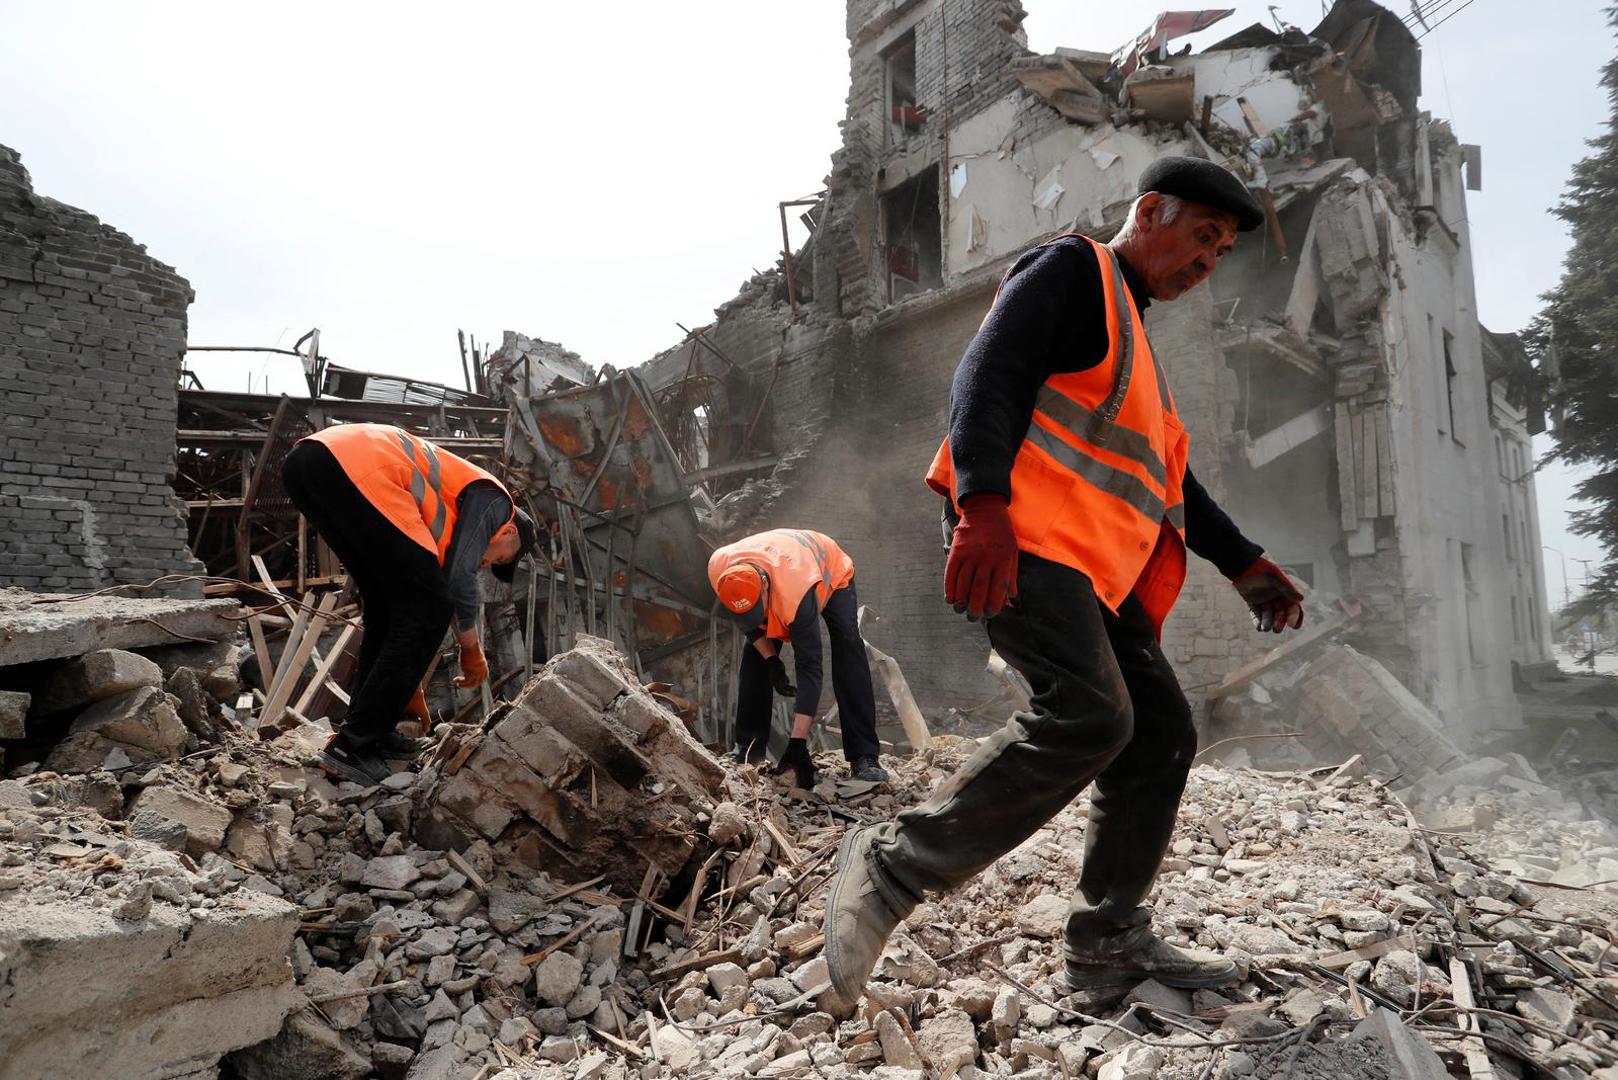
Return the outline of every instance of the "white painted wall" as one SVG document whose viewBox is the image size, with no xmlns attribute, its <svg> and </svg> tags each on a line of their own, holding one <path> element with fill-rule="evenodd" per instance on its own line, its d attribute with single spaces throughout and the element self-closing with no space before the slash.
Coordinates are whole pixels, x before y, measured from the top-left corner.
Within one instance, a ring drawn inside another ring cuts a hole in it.
<svg viewBox="0 0 1618 1080">
<path fill-rule="evenodd" d="M 1372 187 L 1367 194 L 1390 226 L 1392 261 L 1398 266 L 1383 317 L 1388 369 L 1395 373 L 1391 399 L 1396 468 L 1397 532 L 1407 595 L 1424 601 L 1412 610 L 1419 638 L 1430 651 L 1431 702 L 1453 734 L 1463 742 L 1492 729 L 1518 726 L 1521 714 L 1512 689 L 1510 663 L 1515 654 L 1510 619 L 1507 562 L 1499 524 L 1501 504 L 1465 217 L 1448 206 L 1439 209 L 1459 240 L 1458 248 L 1432 230 L 1422 244 L 1389 207 L 1382 192 Z M 1445 402 L 1443 335 L 1450 334 L 1450 358 L 1455 367 L 1453 419 Z M 1458 182 L 1458 160 L 1439 161 L 1439 170 Z M 1463 564 L 1463 545 L 1470 548 L 1471 588 Z"/>
</svg>

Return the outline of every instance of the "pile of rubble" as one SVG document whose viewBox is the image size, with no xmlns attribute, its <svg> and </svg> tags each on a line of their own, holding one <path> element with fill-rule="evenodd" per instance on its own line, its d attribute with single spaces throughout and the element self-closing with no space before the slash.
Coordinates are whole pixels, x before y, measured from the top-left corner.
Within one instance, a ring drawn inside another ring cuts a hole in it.
<svg viewBox="0 0 1618 1080">
<path fill-rule="evenodd" d="M 827 754 L 817 792 L 794 792 L 750 767 L 721 767 L 603 641 L 553 659 L 488 725 L 449 725 L 417 764 L 369 790 L 334 783 L 304 765 L 326 726 L 304 723 L 267 741 L 216 714 L 217 741 L 183 760 L 72 775 L 45 767 L 1 785 L 0 1075 L 83 1075 L 114 1046 L 124 1075 L 210 1075 L 217 1059 L 232 1077 L 379 1077 L 414 1080 L 618 1080 L 632 1076 L 1017 1077 L 1401 1077 L 1618 1076 L 1618 894 L 1529 883 L 1492 865 L 1467 836 L 1426 831 L 1386 786 L 1347 769 L 1278 774 L 1204 766 L 1195 770 L 1156 896 L 1158 929 L 1178 942 L 1221 949 L 1242 965 L 1240 985 L 1191 994 L 1151 982 L 1061 998 L 1051 984 L 1087 821 L 1082 799 L 961 891 L 922 905 L 895 936 L 855 1017 L 820 1012 L 823 885 L 843 829 L 917 803 L 973 750 L 974 741 L 942 735 L 924 753 L 888 761 L 891 785 L 859 785 Z"/>
<path fill-rule="evenodd" d="M 1406 795 L 1424 825 L 1438 833 L 1464 834 L 1472 846 L 1498 868 L 1518 876 L 1572 887 L 1618 882 L 1618 831 L 1600 812 L 1543 778 L 1520 754 L 1478 758 L 1444 774 L 1427 777 Z"/>
</svg>

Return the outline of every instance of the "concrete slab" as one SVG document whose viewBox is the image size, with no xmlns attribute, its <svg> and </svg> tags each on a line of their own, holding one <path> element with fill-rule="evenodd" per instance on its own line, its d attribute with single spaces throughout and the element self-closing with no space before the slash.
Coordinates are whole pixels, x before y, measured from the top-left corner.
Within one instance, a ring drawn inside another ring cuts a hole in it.
<svg viewBox="0 0 1618 1080">
<path fill-rule="evenodd" d="M 200 600 L 103 596 L 85 600 L 64 600 L 52 594 L 31 593 L 18 589 L 0 589 L 0 667 L 75 656 L 101 649 L 170 645 L 189 637 L 215 641 L 227 640 L 239 634 L 241 624 L 231 619 L 242 612 L 238 601 L 228 599 Z"/>
<path fill-rule="evenodd" d="M 193 911 L 165 903 L 153 905 L 146 918 L 128 922 L 69 898 L 11 894 L 0 903 L 0 1079 L 102 1076 L 112 1062 L 121 1078 L 179 1077 L 211 1067 L 223 1053 L 272 1037 L 297 999 L 287 955 L 297 923 L 297 908 L 261 894 L 244 891 L 222 898 L 215 909 Z"/>
</svg>

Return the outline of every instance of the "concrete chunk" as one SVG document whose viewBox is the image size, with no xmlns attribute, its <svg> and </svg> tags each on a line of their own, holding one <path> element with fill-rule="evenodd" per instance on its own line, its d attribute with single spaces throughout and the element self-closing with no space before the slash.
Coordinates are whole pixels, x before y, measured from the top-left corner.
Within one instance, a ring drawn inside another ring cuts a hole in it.
<svg viewBox="0 0 1618 1080">
<path fill-rule="evenodd" d="M 602 875 L 625 895 L 637 892 L 649 861 L 673 878 L 693 854 L 682 838 L 689 821 L 716 802 L 725 771 L 679 721 L 641 724 L 647 735 L 620 720 L 625 708 L 662 709 L 629 673 L 628 661 L 607 642 L 583 638 L 578 648 L 586 657 L 558 656 L 526 686 L 506 713 L 454 774 L 437 779 L 419 807 L 415 820 L 416 839 L 461 849 L 480 836 L 489 842 L 498 861 L 527 877 L 540 870 L 565 879 Z M 491 898 L 491 921 L 507 919 L 504 905 Z M 582 689 L 563 673 L 570 673 L 592 689 Z"/>
<path fill-rule="evenodd" d="M 938 1014 L 922 1023 L 917 1031 L 917 1042 L 924 1057 L 937 1071 L 942 1080 L 946 1080 L 976 1061 L 978 1050 L 976 1034 L 971 1017 L 959 1009 L 943 1009 Z"/>
<path fill-rule="evenodd" d="M 47 678 L 34 695 L 33 708 L 35 716 L 46 716 L 80 709 L 88 705 L 141 687 L 162 685 L 162 672 L 157 664 L 134 653 L 116 649 L 103 649 L 83 655 L 60 667 Z"/>
<path fill-rule="evenodd" d="M 65 773 L 87 772 L 99 768 L 175 757 L 185 744 L 186 732 L 174 708 L 162 690 L 154 686 L 144 686 L 93 704 L 74 720 L 66 737 L 52 749 L 45 762 L 46 768 Z"/>
<path fill-rule="evenodd" d="M 25 720 L 30 708 L 31 694 L 15 691 L 0 691 L 0 739 L 19 739 L 25 736 Z"/>
<path fill-rule="evenodd" d="M 159 785 L 144 789 L 130 805 L 130 815 L 147 814 L 174 822 L 184 828 L 186 835 L 185 850 L 195 858 L 221 847 L 231 825 L 232 813 L 228 808 L 191 791 L 169 785 Z"/>
<path fill-rule="evenodd" d="M 1368 1017 L 1357 1026 L 1349 1037 L 1350 1041 L 1374 1040 L 1381 1043 L 1388 1053 L 1393 1067 L 1391 1073 L 1392 1080 L 1450 1080 L 1450 1073 L 1430 1043 L 1406 1026 L 1391 1011 L 1377 1007 Z"/>
<path fill-rule="evenodd" d="M 209 600 L 103 597 L 90 600 L 63 602 L 56 596 L 0 589 L 0 667 L 57 658 L 74 657 L 98 650 L 175 644 L 176 635 L 220 641 L 232 639 L 240 633 L 239 602 L 227 599 Z"/>
<path fill-rule="evenodd" d="M 79 1077 L 115 1074 L 128 1077 L 186 1076 L 210 1070 L 221 1054 L 273 1037 L 297 998 L 287 957 L 298 920 L 295 906 L 249 891 L 223 896 L 215 909 L 200 910 L 155 902 L 140 920 L 120 920 L 110 911 L 46 892 L 0 904 L 0 972 L 5 1020 L 0 1026 L 0 1074 L 19 1077 Z"/>
</svg>

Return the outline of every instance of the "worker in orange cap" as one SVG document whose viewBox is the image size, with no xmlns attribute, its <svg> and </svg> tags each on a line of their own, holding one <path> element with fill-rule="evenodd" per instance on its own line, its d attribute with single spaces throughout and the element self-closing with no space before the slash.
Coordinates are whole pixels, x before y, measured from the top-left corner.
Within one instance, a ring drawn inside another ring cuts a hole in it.
<svg viewBox="0 0 1618 1080">
<path fill-rule="evenodd" d="M 725 611 L 745 627 L 747 642 L 741 658 L 736 716 L 736 759 L 743 762 L 763 760 L 768 739 L 772 691 L 795 699 L 793 727 L 787 748 L 773 773 L 794 770 L 797 786 L 808 790 L 815 784 L 815 767 L 806 744 L 822 689 L 822 651 L 817 619 L 824 619 L 831 643 L 833 688 L 843 734 L 844 751 L 855 779 L 880 782 L 889 779 L 879 763 L 873 686 L 866 650 L 858 626 L 853 560 L 828 536 L 807 530 L 779 529 L 752 535 L 715 551 L 708 562 L 709 579 Z M 792 643 L 797 683 L 795 687 L 778 650 L 788 640 Z"/>
</svg>

